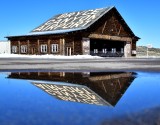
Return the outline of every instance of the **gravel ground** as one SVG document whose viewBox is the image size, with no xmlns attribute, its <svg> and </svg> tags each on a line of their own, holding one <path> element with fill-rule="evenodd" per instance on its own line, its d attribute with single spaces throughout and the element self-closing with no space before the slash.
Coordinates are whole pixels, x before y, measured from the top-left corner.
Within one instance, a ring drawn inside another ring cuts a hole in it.
<svg viewBox="0 0 160 125">
<path fill-rule="evenodd" d="M 155 72 L 160 71 L 160 58 L 110 58 L 90 59 L 37 59 L 31 58 L 33 59 L 27 58 L 0 58 L 0 71 L 15 70 L 42 70 L 65 71 L 72 71 L 70 70 L 79 71 L 157 71 Z"/>
</svg>

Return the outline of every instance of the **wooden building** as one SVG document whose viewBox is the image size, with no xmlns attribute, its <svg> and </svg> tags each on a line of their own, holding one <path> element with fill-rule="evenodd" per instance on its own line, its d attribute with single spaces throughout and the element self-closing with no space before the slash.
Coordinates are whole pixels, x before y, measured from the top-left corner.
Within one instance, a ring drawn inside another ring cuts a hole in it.
<svg viewBox="0 0 160 125">
<path fill-rule="evenodd" d="M 135 77 L 134 73 L 130 72 L 83 72 L 85 73 L 77 72 L 17 72 L 19 73 L 13 72 L 7 78 L 24 79 L 29 80 L 33 85 L 41 89 L 48 94 L 58 99 L 66 101 L 70 101 L 82 103 L 93 104 L 100 105 L 115 106 L 128 88 L 131 84 L 135 78 Z"/>
<path fill-rule="evenodd" d="M 18 36 L 6 36 L 11 42 L 11 52 L 17 54 L 36 54 L 40 55 L 42 54 L 65 55 L 69 56 L 72 55 L 95 55 L 107 57 L 125 57 L 136 56 L 136 43 L 139 38 L 134 34 L 115 7 L 106 7 L 108 8 L 103 8 L 83 11 L 60 14 L 55 16 L 44 23 L 27 34 Z"/>
</svg>

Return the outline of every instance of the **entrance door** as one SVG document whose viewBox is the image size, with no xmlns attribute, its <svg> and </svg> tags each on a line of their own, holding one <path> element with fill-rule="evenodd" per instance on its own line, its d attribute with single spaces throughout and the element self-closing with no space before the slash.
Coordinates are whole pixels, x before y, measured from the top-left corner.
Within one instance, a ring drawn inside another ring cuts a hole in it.
<svg viewBox="0 0 160 125">
<path fill-rule="evenodd" d="M 67 47 L 67 56 L 71 56 L 71 51 L 72 53 L 71 49 L 72 51 L 71 47 Z"/>
</svg>

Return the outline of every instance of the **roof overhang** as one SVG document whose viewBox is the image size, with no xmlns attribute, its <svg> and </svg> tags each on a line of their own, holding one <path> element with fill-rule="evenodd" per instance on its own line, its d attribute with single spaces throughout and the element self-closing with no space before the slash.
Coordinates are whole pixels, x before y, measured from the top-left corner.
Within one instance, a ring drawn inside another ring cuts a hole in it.
<svg viewBox="0 0 160 125">
<path fill-rule="evenodd" d="M 76 28 L 78 29 L 72 29 L 58 30 L 52 31 L 38 32 L 31 32 L 27 34 L 14 36 L 7 36 L 5 37 L 9 39 L 10 38 L 23 37 L 35 36 L 39 36 L 50 35 L 58 35 L 70 33 L 80 31 L 84 29 Z"/>
</svg>

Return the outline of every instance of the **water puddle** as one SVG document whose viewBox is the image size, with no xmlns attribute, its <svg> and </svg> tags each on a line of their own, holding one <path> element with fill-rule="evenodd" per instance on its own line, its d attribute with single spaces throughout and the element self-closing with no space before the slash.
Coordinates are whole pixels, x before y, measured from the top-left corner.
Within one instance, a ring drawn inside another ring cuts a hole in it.
<svg viewBox="0 0 160 125">
<path fill-rule="evenodd" d="M 160 83 L 159 81 L 160 77 L 160 73 L 134 72 L 45 72 L 26 72 L 16 72 L 0 73 L 0 116 L 0 125 L 13 125 L 30 124 L 35 125 L 42 124 L 40 125 L 67 124 L 79 124 L 77 125 L 86 124 L 105 124 L 105 121 L 117 118 L 123 116 L 144 111 L 144 110 L 158 107 L 160 104 L 160 99 L 158 95 L 160 94 Z"/>
</svg>

